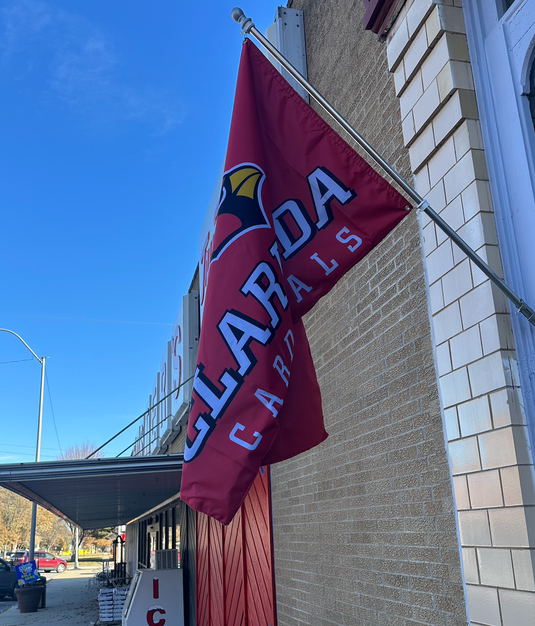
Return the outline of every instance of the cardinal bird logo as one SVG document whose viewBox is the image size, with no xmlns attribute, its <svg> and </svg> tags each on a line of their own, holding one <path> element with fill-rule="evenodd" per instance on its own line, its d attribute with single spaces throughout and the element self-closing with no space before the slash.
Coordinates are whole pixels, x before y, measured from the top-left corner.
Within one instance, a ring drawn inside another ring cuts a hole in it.
<svg viewBox="0 0 535 626">
<path fill-rule="evenodd" d="M 236 166 L 224 174 L 222 181 L 222 188 L 219 204 L 215 214 L 216 229 L 214 237 L 214 247 L 210 261 L 216 261 L 227 247 L 242 235 L 257 228 L 270 228 L 261 200 L 261 187 L 265 177 L 264 173 L 256 164 L 246 163 Z"/>
</svg>

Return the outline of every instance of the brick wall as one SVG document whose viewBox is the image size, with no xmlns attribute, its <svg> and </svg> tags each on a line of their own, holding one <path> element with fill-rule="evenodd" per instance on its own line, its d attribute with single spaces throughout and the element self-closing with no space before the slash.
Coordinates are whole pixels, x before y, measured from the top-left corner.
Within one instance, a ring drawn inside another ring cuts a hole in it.
<svg viewBox="0 0 535 626">
<path fill-rule="evenodd" d="M 399 103 L 393 90 L 392 78 L 388 76 L 388 68 L 384 45 L 379 44 L 372 33 L 363 31 L 361 24 L 363 9 L 361 0 L 333 0 L 326 11 L 325 4 L 314 0 L 294 0 L 287 5 L 304 11 L 306 46 L 309 80 L 329 101 L 397 171 L 406 177 L 410 176 L 410 163 L 400 135 L 400 124 Z M 315 107 L 331 125 L 332 119 L 324 114 L 321 108 Z"/>
<path fill-rule="evenodd" d="M 411 214 L 389 237 L 353 270 L 307 315 L 306 326 L 322 392 L 326 426 L 330 436 L 323 445 L 297 458 L 272 467 L 273 516 L 278 625 L 317 624 L 393 626 L 424 624 L 467 624 L 451 483 L 446 453 L 434 364 L 417 216 Z M 362 2 L 332 2 L 328 12 L 319 0 L 295 0 L 290 7 L 304 10 L 309 79 L 402 175 L 410 171 L 408 154 L 403 145 L 399 107 L 392 77 L 388 72 L 385 48 L 361 28 Z"/>
</svg>

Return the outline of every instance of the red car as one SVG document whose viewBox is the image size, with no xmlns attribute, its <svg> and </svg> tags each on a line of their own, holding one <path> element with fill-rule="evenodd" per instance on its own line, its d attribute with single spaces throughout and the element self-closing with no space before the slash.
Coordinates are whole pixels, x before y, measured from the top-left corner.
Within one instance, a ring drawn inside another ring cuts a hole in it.
<svg viewBox="0 0 535 626">
<path fill-rule="evenodd" d="M 67 562 L 45 551 L 39 551 L 34 551 L 34 557 L 37 569 L 49 572 L 53 570 L 61 574 L 67 567 Z M 12 560 L 12 564 L 16 565 L 27 562 L 29 559 L 29 555 L 28 551 L 20 551 L 13 554 Z"/>
<path fill-rule="evenodd" d="M 35 555 L 36 565 L 38 570 L 43 570 L 47 572 L 54 570 L 59 573 L 61 573 L 67 569 L 67 562 L 47 552 L 43 551 L 35 551 L 34 557 Z"/>
</svg>

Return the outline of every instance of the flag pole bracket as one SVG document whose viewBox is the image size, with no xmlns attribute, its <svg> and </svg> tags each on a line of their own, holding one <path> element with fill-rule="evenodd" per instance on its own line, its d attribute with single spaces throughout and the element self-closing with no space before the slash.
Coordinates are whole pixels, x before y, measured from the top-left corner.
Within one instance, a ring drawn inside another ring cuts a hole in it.
<svg viewBox="0 0 535 626">
<path fill-rule="evenodd" d="M 427 200 L 423 199 L 422 201 L 415 206 L 411 207 L 411 208 L 416 210 L 418 213 L 425 212 L 427 208 L 431 208 L 429 203 Z"/>
<path fill-rule="evenodd" d="M 530 322 L 535 326 L 535 311 L 530 307 L 522 300 L 520 300 L 520 304 L 517 309 L 517 314 L 522 314 Z"/>
</svg>

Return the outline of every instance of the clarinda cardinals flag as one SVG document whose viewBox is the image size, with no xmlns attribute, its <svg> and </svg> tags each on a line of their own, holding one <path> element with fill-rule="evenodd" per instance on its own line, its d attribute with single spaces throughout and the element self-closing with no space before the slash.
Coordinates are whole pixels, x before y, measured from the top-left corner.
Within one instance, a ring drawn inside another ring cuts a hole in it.
<svg viewBox="0 0 535 626">
<path fill-rule="evenodd" d="M 246 39 L 242 50 L 220 199 L 214 218 L 215 227 L 184 458 L 181 500 L 227 525 L 242 503 L 261 466 L 287 459 L 320 444 L 327 436 L 323 424 L 321 398 L 308 343 L 301 318 L 354 265 L 372 249 L 407 215 L 407 201 L 370 167 L 301 98 L 254 45 Z"/>
</svg>

